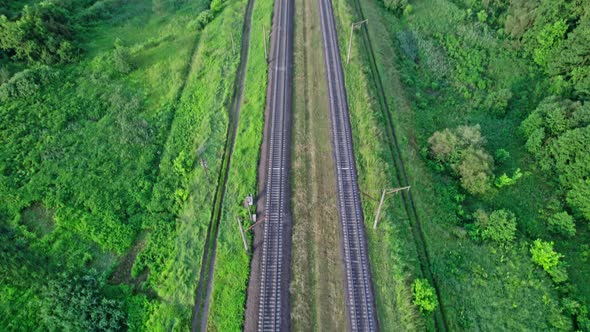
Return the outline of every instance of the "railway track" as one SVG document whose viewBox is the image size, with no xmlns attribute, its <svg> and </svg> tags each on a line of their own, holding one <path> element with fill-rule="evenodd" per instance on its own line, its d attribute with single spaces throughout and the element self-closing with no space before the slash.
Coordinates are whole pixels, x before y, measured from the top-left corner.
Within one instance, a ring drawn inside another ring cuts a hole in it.
<svg viewBox="0 0 590 332">
<path fill-rule="evenodd" d="M 362 209 L 359 192 L 353 148 L 350 121 L 343 75 L 333 11 L 330 0 L 318 0 L 320 8 L 320 17 L 323 40 L 324 54 L 331 120 L 332 139 L 337 177 L 337 189 L 343 247 L 347 306 L 349 325 L 349 329 L 353 331 L 374 331 L 378 330 L 374 303 Z"/>
<path fill-rule="evenodd" d="M 289 325 L 288 299 L 289 279 L 288 281 L 289 265 L 288 235 L 290 231 L 286 228 L 290 226 L 288 187 L 289 147 L 289 127 L 292 99 L 292 75 L 291 71 L 292 57 L 292 0 L 276 0 L 271 37 L 271 46 L 269 72 L 269 84 L 267 92 L 267 126 L 265 130 L 266 150 L 266 159 L 264 163 L 266 181 L 264 190 L 263 207 L 264 215 L 262 249 L 260 264 L 260 278 L 257 326 L 257 331 L 272 331 L 285 330 Z"/>
</svg>

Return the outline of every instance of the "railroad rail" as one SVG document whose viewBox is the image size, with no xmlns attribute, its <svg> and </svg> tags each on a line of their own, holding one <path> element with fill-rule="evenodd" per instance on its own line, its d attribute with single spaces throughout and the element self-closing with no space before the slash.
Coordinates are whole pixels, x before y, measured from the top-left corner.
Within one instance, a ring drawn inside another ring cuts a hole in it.
<svg viewBox="0 0 590 332">
<path fill-rule="evenodd" d="M 289 313 L 284 309 L 288 307 L 288 277 L 289 265 L 284 263 L 289 261 L 288 252 L 285 248 L 287 239 L 285 227 L 290 225 L 289 216 L 288 195 L 289 125 L 292 95 L 291 73 L 292 53 L 292 0 L 276 0 L 271 37 L 271 46 L 269 72 L 269 85 L 267 93 L 267 120 L 269 124 L 265 133 L 267 141 L 266 162 L 266 182 L 264 206 L 264 222 L 260 279 L 260 286 L 257 331 L 278 331 L 288 325 Z"/>
<path fill-rule="evenodd" d="M 337 178 L 337 188 L 339 212 L 343 245 L 346 292 L 349 328 L 352 331 L 378 331 L 378 324 L 376 318 L 368 257 L 365 231 L 353 149 L 350 121 L 342 68 L 331 0 L 319 0 L 320 15 L 330 110 L 332 140 Z"/>
</svg>

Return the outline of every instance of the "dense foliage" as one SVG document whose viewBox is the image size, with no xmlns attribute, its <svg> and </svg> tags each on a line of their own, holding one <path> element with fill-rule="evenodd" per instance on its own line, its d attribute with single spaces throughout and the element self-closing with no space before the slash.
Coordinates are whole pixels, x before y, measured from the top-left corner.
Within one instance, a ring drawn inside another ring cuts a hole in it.
<svg viewBox="0 0 590 332">
<path fill-rule="evenodd" d="M 197 273 L 186 274 L 187 266 L 198 272 L 200 259 L 199 239 L 208 218 L 208 189 L 214 188 L 213 178 L 204 178 L 195 188 L 196 150 L 200 158 L 209 160 L 213 173 L 224 134 L 224 113 L 218 111 L 229 94 L 231 82 L 220 76 L 233 76 L 234 57 L 223 57 L 224 49 L 216 46 L 223 38 L 212 38 L 215 28 L 205 34 L 205 25 L 224 23 L 213 20 L 223 12 L 224 2 L 216 1 L 216 12 L 208 11 L 209 2 L 196 0 L 166 0 L 154 8 L 151 1 L 94 0 L 54 0 L 50 1 L 2 1 L 0 10 L 0 70 L 0 222 L 1 249 L 0 292 L 0 330 L 139 330 L 186 326 L 190 318 Z M 237 3 L 227 15 L 234 21 L 240 21 L 239 9 L 244 3 Z M 200 12 L 210 13 L 198 27 L 194 23 Z M 189 209 L 201 211 L 198 217 L 188 216 Z M 206 35 L 202 47 L 198 47 L 200 34 Z M 217 84 L 201 84 L 211 78 Z"/>
<path fill-rule="evenodd" d="M 434 311 L 438 305 L 438 301 L 435 292 L 434 288 L 429 284 L 428 280 L 424 279 L 416 279 L 412 285 L 412 292 L 414 300 L 414 304 L 419 308 L 421 312 L 426 313 L 430 313 Z"/>
<path fill-rule="evenodd" d="M 365 5 L 373 35 L 388 91 L 395 94 L 392 110 L 402 140 L 407 139 L 406 153 L 419 211 L 423 210 L 425 231 L 441 304 L 446 310 L 450 329 L 588 330 L 590 297 L 588 260 L 590 201 L 589 104 L 590 62 L 590 5 L 589 1 L 545 0 L 496 0 L 492 1 L 452 0 L 409 1 L 410 10 L 402 11 L 390 1 L 378 0 Z M 470 143 L 460 132 L 461 128 L 477 128 L 481 143 Z M 546 320 L 535 320 L 532 311 L 545 313 Z M 513 311 L 499 309 L 508 297 Z M 536 274 L 534 265 L 539 265 L 548 273 Z M 419 153 L 424 159 L 413 158 Z"/>
</svg>

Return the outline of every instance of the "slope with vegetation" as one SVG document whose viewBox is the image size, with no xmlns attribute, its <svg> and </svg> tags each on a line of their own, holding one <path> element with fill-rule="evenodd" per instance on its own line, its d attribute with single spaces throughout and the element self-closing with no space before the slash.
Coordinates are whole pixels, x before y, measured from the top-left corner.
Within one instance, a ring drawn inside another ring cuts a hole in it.
<svg viewBox="0 0 590 332">
<path fill-rule="evenodd" d="M 0 281 L 0 325 L 8 329 L 107 330 L 177 330 L 188 326 L 194 302 L 194 292 L 210 204 L 227 122 L 227 114 L 223 111 L 231 91 L 238 56 L 227 51 L 232 35 L 217 33 L 226 25 L 242 19 L 244 2 L 223 6 L 223 1 L 191 0 L 122 1 L 118 0 L 53 1 L 2 2 L 0 9 L 0 107 L 0 225 L 2 241 Z M 201 159 L 208 165 L 207 171 L 200 166 Z"/>
<path fill-rule="evenodd" d="M 368 29 L 391 111 L 424 233 L 435 281 L 449 329 L 522 330 L 588 330 L 590 297 L 588 285 L 588 217 L 589 135 L 588 85 L 590 81 L 589 42 L 590 7 L 587 1 L 484 1 L 454 0 L 406 1 L 370 0 L 361 3 L 365 18 L 369 19 Z M 415 294 L 415 304 L 424 302 Z"/>
</svg>

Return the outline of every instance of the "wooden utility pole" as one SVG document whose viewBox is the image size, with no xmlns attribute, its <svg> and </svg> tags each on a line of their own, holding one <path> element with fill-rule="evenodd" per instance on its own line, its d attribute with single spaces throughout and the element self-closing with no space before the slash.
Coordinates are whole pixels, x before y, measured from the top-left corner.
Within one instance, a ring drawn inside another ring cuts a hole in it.
<svg viewBox="0 0 590 332">
<path fill-rule="evenodd" d="M 351 51 L 352 43 L 353 32 L 355 28 L 357 28 L 361 27 L 362 24 L 368 22 L 368 21 L 366 18 L 365 20 L 358 22 L 352 23 L 351 26 L 351 30 L 349 44 L 347 58 L 347 64 L 349 64 Z"/>
<path fill-rule="evenodd" d="M 263 31 L 263 37 L 264 47 L 265 57 L 266 61 L 268 61 L 267 48 L 266 38 L 265 27 L 263 23 L 262 27 Z"/>
<path fill-rule="evenodd" d="M 381 212 L 385 197 L 386 194 L 398 193 L 403 190 L 410 190 L 410 186 L 406 186 L 406 187 L 387 189 L 383 189 L 380 201 L 376 215 L 373 227 L 375 230 L 377 227 Z"/>
<path fill-rule="evenodd" d="M 238 216 L 237 220 L 239 225 L 240 232 L 243 242 L 246 253 L 249 254 L 248 246 L 247 243 L 244 232 L 242 224 L 240 219 Z"/>
<path fill-rule="evenodd" d="M 208 180 L 208 166 L 207 161 L 202 158 L 200 158 L 200 163 L 203 168 L 205 172 L 205 174 Z"/>
</svg>

